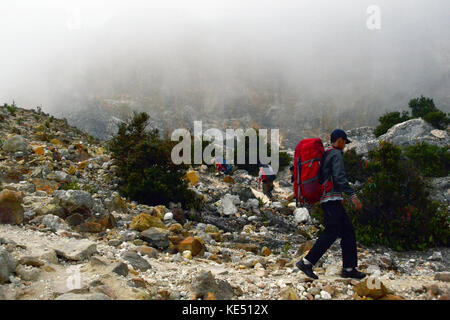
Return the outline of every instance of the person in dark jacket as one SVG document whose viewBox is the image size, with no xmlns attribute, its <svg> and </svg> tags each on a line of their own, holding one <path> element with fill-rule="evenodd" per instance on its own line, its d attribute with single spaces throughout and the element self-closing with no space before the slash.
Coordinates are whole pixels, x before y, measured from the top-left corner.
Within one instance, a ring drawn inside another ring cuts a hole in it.
<svg viewBox="0 0 450 320">
<path fill-rule="evenodd" d="M 324 158 L 319 176 L 320 183 L 324 184 L 328 181 L 332 182 L 331 187 L 325 191 L 321 198 L 320 202 L 324 213 L 324 218 L 325 230 L 317 240 L 312 248 L 304 258 L 295 265 L 310 278 L 318 279 L 317 275 L 313 272 L 312 268 L 335 241 L 337 238 L 341 238 L 340 244 L 342 249 L 343 265 L 341 276 L 345 278 L 352 278 L 361 279 L 365 277 L 365 274 L 357 270 L 357 252 L 355 232 L 350 219 L 346 213 L 342 203 L 342 192 L 351 197 L 353 203 L 357 210 L 361 210 L 362 206 L 360 201 L 347 180 L 344 166 L 343 153 L 346 144 L 351 143 L 345 132 L 339 129 L 335 129 L 331 135 L 331 147 L 327 149 Z"/>
</svg>

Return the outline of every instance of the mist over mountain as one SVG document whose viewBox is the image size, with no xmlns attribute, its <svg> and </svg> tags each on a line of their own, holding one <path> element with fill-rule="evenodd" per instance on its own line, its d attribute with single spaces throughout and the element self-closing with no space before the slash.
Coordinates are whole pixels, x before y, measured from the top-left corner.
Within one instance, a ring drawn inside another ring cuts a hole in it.
<svg viewBox="0 0 450 320">
<path fill-rule="evenodd" d="M 41 105 L 43 110 L 68 119 L 71 123 L 105 140 L 117 122 L 127 117 L 133 110 L 150 112 L 154 126 L 167 131 L 180 127 L 191 127 L 196 119 L 218 127 L 255 125 L 270 128 L 279 128 L 290 144 L 307 135 L 318 134 L 337 126 L 345 128 L 375 124 L 379 116 L 389 110 L 406 110 L 409 100 L 422 94 L 434 98 L 436 104 L 442 111 L 450 111 L 450 25 L 448 1 L 376 1 L 381 13 L 381 30 L 369 30 L 366 23 L 370 15 L 366 10 L 373 3 L 369 1 L 254 1 L 207 1 L 203 0 L 185 1 L 6 1 L 0 4 L 0 37 L 5 47 L 0 54 L 0 100 L 7 102 L 14 100 L 22 107 L 31 108 Z"/>
</svg>

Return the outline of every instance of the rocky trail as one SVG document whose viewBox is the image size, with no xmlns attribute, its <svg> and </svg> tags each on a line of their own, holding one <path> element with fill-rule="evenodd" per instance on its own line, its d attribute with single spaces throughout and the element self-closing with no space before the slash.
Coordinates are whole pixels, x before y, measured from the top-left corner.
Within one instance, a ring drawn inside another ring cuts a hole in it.
<svg viewBox="0 0 450 320">
<path fill-rule="evenodd" d="M 294 265 L 309 250 L 321 227 L 309 214 L 307 208 L 296 208 L 288 199 L 291 189 L 288 169 L 278 174 L 273 199 L 263 199 L 256 189 L 256 179 L 240 169 L 231 176 L 220 176 L 204 165 L 194 168 L 186 175 L 192 188 L 205 204 L 201 212 L 183 210 L 176 203 L 152 207 L 129 201 L 118 194 L 114 165 L 104 146 L 64 121 L 34 110 L 15 109 L 11 111 L 0 107 L 0 182 L 0 299 L 78 300 L 119 299 L 300 299 L 308 300 L 333 299 L 396 299 L 445 300 L 449 299 L 450 253 L 449 248 L 436 248 L 421 252 L 396 252 L 387 248 L 358 247 L 359 269 L 371 274 L 364 282 L 340 278 L 341 252 L 338 240 L 314 268 L 320 280 L 310 281 Z M 446 188 L 442 197 L 449 195 Z"/>
</svg>

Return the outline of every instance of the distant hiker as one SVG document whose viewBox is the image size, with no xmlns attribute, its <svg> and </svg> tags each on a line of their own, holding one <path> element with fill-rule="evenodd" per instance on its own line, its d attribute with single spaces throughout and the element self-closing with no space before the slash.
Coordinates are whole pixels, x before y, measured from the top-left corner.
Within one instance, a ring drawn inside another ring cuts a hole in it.
<svg viewBox="0 0 450 320">
<path fill-rule="evenodd" d="M 318 279 L 312 268 L 334 242 L 337 238 L 341 238 L 340 244 L 342 249 L 343 265 L 341 276 L 345 278 L 363 279 L 365 274 L 357 270 L 357 252 L 355 232 L 351 222 L 342 204 L 342 192 L 350 196 L 353 203 L 357 210 L 361 210 L 362 206 L 352 187 L 349 185 L 344 168 L 343 151 L 345 147 L 350 141 L 343 130 L 337 129 L 331 133 L 331 142 L 332 146 L 324 150 L 320 139 L 306 139 L 301 141 L 297 147 L 294 161 L 298 159 L 297 168 L 294 169 L 297 179 L 293 185 L 298 199 L 313 199 L 305 202 L 313 203 L 320 195 L 320 201 L 324 214 L 325 229 L 306 256 L 295 265 L 310 278 Z M 311 173 L 314 168 L 315 173 Z M 312 179 L 310 175 L 315 175 Z"/>
<path fill-rule="evenodd" d="M 262 184 L 263 193 L 267 195 L 269 198 L 272 197 L 272 192 L 274 188 L 273 181 L 275 180 L 276 176 L 274 172 L 272 167 L 268 164 L 261 164 L 260 167 L 258 182 L 258 189 L 262 188 L 261 187 L 261 181 L 263 185 Z"/>
<path fill-rule="evenodd" d="M 232 171 L 232 166 L 225 161 L 222 157 L 218 157 L 217 159 L 216 157 L 216 170 L 220 173 L 224 173 L 225 175 L 229 175 Z"/>
</svg>

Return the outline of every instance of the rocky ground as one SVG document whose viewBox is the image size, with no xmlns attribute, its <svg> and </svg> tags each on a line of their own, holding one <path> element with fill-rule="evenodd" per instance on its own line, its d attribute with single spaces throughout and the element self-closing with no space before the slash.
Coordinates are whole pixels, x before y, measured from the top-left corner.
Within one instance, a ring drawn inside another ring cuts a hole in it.
<svg viewBox="0 0 450 320">
<path fill-rule="evenodd" d="M 296 208 L 288 199 L 291 189 L 288 170 L 284 171 L 277 177 L 273 199 L 267 199 L 256 190 L 256 180 L 244 171 L 237 171 L 231 176 L 218 176 L 206 166 L 195 168 L 186 175 L 193 189 L 205 204 L 201 212 L 183 210 L 176 204 L 152 207 L 128 201 L 116 193 L 117 184 L 111 159 L 104 147 L 82 132 L 67 125 L 65 121 L 53 118 L 40 112 L 20 109 L 10 110 L 0 107 L 0 192 L 0 299 L 92 299 L 375 299 L 449 299 L 450 263 L 450 249 L 437 248 L 421 252 L 395 252 L 386 248 L 358 247 L 360 269 L 370 274 L 369 279 L 358 281 L 339 278 L 341 254 L 338 240 L 315 267 L 320 280 L 310 281 L 294 265 L 310 248 L 321 227 L 319 223 L 310 217 L 307 208 Z"/>
</svg>

